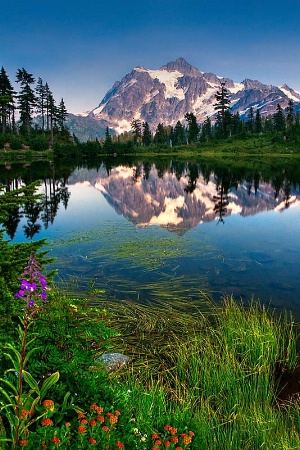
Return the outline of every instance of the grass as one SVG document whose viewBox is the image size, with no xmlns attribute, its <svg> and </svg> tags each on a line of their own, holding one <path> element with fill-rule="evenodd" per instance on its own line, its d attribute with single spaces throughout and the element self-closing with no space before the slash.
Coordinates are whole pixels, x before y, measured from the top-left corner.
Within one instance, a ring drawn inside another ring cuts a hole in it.
<svg viewBox="0 0 300 450">
<path fill-rule="evenodd" d="M 299 428 L 299 413 L 297 401 L 288 403 L 280 409 L 277 400 L 277 379 L 274 375 L 277 366 L 293 369 L 297 364 L 296 343 L 293 320 L 286 315 L 279 318 L 254 301 L 247 309 L 230 298 L 226 298 L 221 308 L 211 307 L 209 315 L 203 314 L 196 305 L 190 305 L 190 311 L 184 312 L 181 305 L 169 305 L 150 307 L 137 305 L 135 310 L 132 304 L 115 305 L 116 313 L 111 319 L 114 326 L 121 334 L 121 338 L 116 338 L 114 346 L 133 357 L 133 367 L 119 375 L 119 393 L 121 402 L 126 392 L 131 391 L 131 401 L 124 401 L 128 416 L 134 416 L 138 429 L 143 429 L 147 433 L 162 427 L 166 420 L 180 427 L 187 426 L 195 432 L 195 440 L 192 448 L 224 450 L 265 449 L 295 449 L 300 447 Z"/>
</svg>

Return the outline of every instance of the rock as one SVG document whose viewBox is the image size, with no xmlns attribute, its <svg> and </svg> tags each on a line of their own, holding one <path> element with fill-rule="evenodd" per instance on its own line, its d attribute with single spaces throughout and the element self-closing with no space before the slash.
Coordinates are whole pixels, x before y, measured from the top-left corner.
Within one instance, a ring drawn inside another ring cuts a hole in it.
<svg viewBox="0 0 300 450">
<path fill-rule="evenodd" d="M 116 371 L 122 368 L 127 364 L 129 363 L 131 359 L 127 356 L 120 353 L 108 353 L 100 356 L 95 359 L 95 363 L 99 362 L 104 364 L 105 369 L 109 371 L 109 372 Z"/>
</svg>

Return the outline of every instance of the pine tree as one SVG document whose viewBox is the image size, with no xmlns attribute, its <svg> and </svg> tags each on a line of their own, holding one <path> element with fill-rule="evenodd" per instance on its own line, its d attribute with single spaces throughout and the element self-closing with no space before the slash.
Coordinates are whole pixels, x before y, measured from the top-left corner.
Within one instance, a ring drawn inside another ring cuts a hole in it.
<svg viewBox="0 0 300 450">
<path fill-rule="evenodd" d="M 281 106 L 279 103 L 277 104 L 276 113 L 273 114 L 273 122 L 275 131 L 277 131 L 281 132 L 285 131 L 285 125 L 286 127 L 285 121 L 285 117 Z"/>
<path fill-rule="evenodd" d="M 57 109 L 57 122 L 60 129 L 62 132 L 64 129 L 64 125 L 66 121 L 68 114 L 67 110 L 65 106 L 63 98 L 62 97 L 59 105 Z"/>
<path fill-rule="evenodd" d="M 230 130 L 231 119 L 230 106 L 229 92 L 224 85 L 226 84 L 223 80 L 221 83 L 221 89 L 216 92 L 215 96 L 217 103 L 214 104 L 214 108 L 217 112 L 216 123 L 216 128 L 217 136 L 224 138 L 228 137 Z"/>
<path fill-rule="evenodd" d="M 291 129 L 295 121 L 294 104 L 293 100 L 291 98 L 288 103 L 288 105 L 286 109 L 286 121 L 288 129 Z"/>
<path fill-rule="evenodd" d="M 254 132 L 254 111 L 252 106 L 251 106 L 248 113 L 247 117 L 248 117 L 247 125 L 247 129 L 252 133 Z"/>
<path fill-rule="evenodd" d="M 0 74 L 0 102 L 1 118 L 2 128 L 1 126 L 2 134 L 6 132 L 7 123 L 7 119 L 10 114 L 10 112 L 14 110 L 13 97 L 15 93 L 13 89 L 9 79 L 3 66 L 1 67 Z"/>
<path fill-rule="evenodd" d="M 198 140 L 199 128 L 195 115 L 192 113 L 186 113 L 184 117 L 188 124 L 188 143 L 190 143 L 190 144 L 195 142 Z"/>
<path fill-rule="evenodd" d="M 181 145 L 186 143 L 186 139 L 185 132 L 184 128 L 180 121 L 177 121 L 173 131 L 173 145 Z"/>
<path fill-rule="evenodd" d="M 46 87 L 43 83 L 42 79 L 39 76 L 36 87 L 37 100 L 36 105 L 36 109 L 37 113 L 41 114 L 42 124 L 41 128 L 44 132 L 45 128 L 45 118 L 46 98 L 47 96 Z"/>
<path fill-rule="evenodd" d="M 147 122 L 143 122 L 142 125 L 143 130 L 142 135 L 142 142 L 144 146 L 149 146 L 151 143 L 152 139 L 152 135 L 150 130 L 149 125 Z"/>
<path fill-rule="evenodd" d="M 257 109 L 255 117 L 255 129 L 254 127 L 255 133 L 260 134 L 262 131 L 262 121 L 259 109 Z"/>
<path fill-rule="evenodd" d="M 108 126 L 107 128 L 106 126 L 105 136 L 104 145 L 103 143 L 103 148 L 106 154 L 112 152 L 113 148 L 113 146 L 111 137 Z"/>
<path fill-rule="evenodd" d="M 20 129 L 23 131 L 29 132 L 31 128 L 33 111 L 36 104 L 36 97 L 34 91 L 31 86 L 35 81 L 33 75 L 29 73 L 23 68 L 17 70 L 16 79 L 17 83 L 20 83 L 21 89 L 17 97 L 20 115 L 20 119 L 22 124 Z"/>
<path fill-rule="evenodd" d="M 154 138 L 154 142 L 158 144 L 162 144 L 162 145 L 167 143 L 167 136 L 165 128 L 163 124 L 161 123 L 159 123 L 156 130 Z"/>
<path fill-rule="evenodd" d="M 211 139 L 212 135 L 212 128 L 211 121 L 209 117 L 207 117 L 202 126 L 201 135 L 201 141 L 204 142 L 208 141 Z"/>
<path fill-rule="evenodd" d="M 141 127 L 141 122 L 137 119 L 133 119 L 131 123 L 131 127 L 133 134 L 134 143 L 137 145 L 140 145 L 141 141 L 142 134 Z"/>
</svg>

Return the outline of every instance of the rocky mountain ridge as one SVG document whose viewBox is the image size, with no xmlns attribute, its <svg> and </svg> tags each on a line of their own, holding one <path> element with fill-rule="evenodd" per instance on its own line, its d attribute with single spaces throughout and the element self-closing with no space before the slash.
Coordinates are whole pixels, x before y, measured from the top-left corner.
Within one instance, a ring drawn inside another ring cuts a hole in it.
<svg viewBox="0 0 300 450">
<path fill-rule="evenodd" d="M 280 87 L 264 84 L 257 80 L 246 79 L 239 83 L 225 77 L 220 77 L 212 73 L 202 72 L 182 58 L 178 58 L 176 61 L 167 63 L 155 71 L 139 66 L 135 68 L 120 81 L 115 82 L 112 87 L 106 94 L 98 106 L 90 112 L 82 115 L 90 120 L 94 119 L 103 127 L 107 126 L 119 133 L 132 129 L 130 124 L 133 119 L 139 119 L 143 121 L 147 121 L 151 129 L 155 130 L 159 122 L 165 125 L 175 125 L 177 121 L 184 122 L 184 115 L 188 112 L 193 112 L 197 119 L 198 123 L 202 123 L 207 117 L 214 119 L 215 111 L 214 107 L 216 91 L 220 88 L 220 83 L 225 82 L 230 95 L 232 113 L 239 112 L 242 118 L 246 116 L 251 106 L 255 111 L 259 109 L 262 117 L 275 113 L 278 103 L 284 109 L 291 98 L 294 102 L 296 107 L 300 107 L 300 94 L 285 84 Z"/>
</svg>

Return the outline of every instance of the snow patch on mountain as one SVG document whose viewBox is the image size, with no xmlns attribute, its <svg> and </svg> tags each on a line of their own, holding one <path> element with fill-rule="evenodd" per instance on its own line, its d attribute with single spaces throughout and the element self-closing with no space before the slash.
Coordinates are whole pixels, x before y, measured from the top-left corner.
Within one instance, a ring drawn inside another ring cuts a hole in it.
<svg viewBox="0 0 300 450">
<path fill-rule="evenodd" d="M 142 72 L 146 72 L 150 75 L 153 80 L 157 80 L 161 83 L 165 85 L 165 98 L 172 98 L 174 97 L 183 100 L 185 97 L 183 89 L 175 86 L 178 82 L 178 78 L 180 78 L 184 75 L 180 72 L 176 71 L 169 72 L 165 70 L 153 70 L 141 68 L 137 68 L 134 70 Z"/>
</svg>

